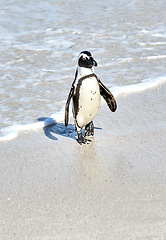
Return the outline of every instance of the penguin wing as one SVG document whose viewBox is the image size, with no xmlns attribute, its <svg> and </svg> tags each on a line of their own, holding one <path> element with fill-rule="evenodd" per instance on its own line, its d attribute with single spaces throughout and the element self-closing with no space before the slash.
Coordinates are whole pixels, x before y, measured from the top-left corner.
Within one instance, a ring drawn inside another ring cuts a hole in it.
<svg viewBox="0 0 166 240">
<path fill-rule="evenodd" d="M 68 97 L 65 107 L 65 126 L 67 127 L 69 119 L 69 109 L 70 101 L 73 95 L 74 91 L 74 86 L 72 85 L 70 92 L 68 96 Z"/>
<path fill-rule="evenodd" d="M 100 90 L 100 95 L 104 98 L 107 103 L 108 106 L 112 112 L 115 112 L 117 108 L 117 104 L 115 99 L 113 95 L 109 90 L 107 87 L 105 87 L 103 83 L 98 79 Z"/>
</svg>

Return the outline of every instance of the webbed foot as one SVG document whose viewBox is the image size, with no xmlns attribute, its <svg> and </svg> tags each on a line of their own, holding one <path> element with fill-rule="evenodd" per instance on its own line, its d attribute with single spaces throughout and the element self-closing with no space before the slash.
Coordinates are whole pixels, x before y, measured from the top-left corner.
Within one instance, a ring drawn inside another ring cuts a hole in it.
<svg viewBox="0 0 166 240">
<path fill-rule="evenodd" d="M 86 125 L 85 128 L 85 136 L 94 136 L 94 125 L 92 120 L 91 122 Z"/>
<path fill-rule="evenodd" d="M 82 134 L 82 132 L 81 132 L 79 133 L 78 134 L 78 142 L 80 145 L 84 144 L 88 144 L 92 141 L 90 140 L 85 138 Z"/>
</svg>

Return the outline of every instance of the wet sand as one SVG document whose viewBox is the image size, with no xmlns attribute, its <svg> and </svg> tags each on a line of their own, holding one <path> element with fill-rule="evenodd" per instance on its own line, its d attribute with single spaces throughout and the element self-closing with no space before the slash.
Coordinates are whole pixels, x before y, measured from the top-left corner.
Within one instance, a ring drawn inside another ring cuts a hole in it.
<svg viewBox="0 0 166 240">
<path fill-rule="evenodd" d="M 53 126 L 48 127 L 44 130 L 28 132 L 23 132 L 14 140 L 0 143 L 0 174 L 1 188 L 0 209 L 1 215 L 0 222 L 0 239 L 7 240 L 21 240 L 25 239 L 32 240 L 91 240 L 95 239 L 102 240 L 162 240 L 166 239 L 166 114 L 165 110 L 166 94 L 166 85 L 159 88 L 140 93 L 119 97 L 118 102 L 118 109 L 117 113 L 111 113 L 106 105 L 102 106 L 100 114 L 95 118 L 95 137 L 92 143 L 81 147 L 74 138 L 66 137 L 61 134 L 55 134 Z"/>
</svg>

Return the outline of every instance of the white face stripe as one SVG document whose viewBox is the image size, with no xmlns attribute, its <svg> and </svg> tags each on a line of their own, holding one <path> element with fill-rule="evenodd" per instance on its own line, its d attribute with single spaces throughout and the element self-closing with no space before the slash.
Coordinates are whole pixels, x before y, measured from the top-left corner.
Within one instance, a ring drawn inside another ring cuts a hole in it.
<svg viewBox="0 0 166 240">
<path fill-rule="evenodd" d="M 85 58 L 91 59 L 89 58 L 93 56 L 88 56 L 88 55 L 84 53 L 80 53 L 78 57 L 79 60 L 81 56 L 82 57 L 84 58 L 82 59 L 87 59 Z"/>
</svg>

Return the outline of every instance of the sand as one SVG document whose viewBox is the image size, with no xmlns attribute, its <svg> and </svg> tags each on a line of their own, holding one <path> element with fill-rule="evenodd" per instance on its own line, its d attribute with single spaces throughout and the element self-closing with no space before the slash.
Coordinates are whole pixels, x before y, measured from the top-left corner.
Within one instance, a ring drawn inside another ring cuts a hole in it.
<svg viewBox="0 0 166 240">
<path fill-rule="evenodd" d="M 139 93 L 117 98 L 118 108 L 117 113 L 111 113 L 106 105 L 102 106 L 100 114 L 95 118 L 95 137 L 91 144 L 80 146 L 75 139 L 64 134 L 56 134 L 58 127 L 52 126 L 40 131 L 23 132 L 14 140 L 0 143 L 0 175 L 1 187 L 0 210 L 1 214 L 0 221 L 0 239 L 5 240 L 22 239 L 35 240 L 91 240 L 95 239 L 102 240 L 166 240 L 166 114 L 165 110 L 166 94 L 166 84 L 158 88 Z M 65 132 L 65 128 L 61 123 L 60 128 Z"/>
</svg>

